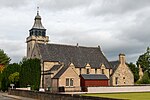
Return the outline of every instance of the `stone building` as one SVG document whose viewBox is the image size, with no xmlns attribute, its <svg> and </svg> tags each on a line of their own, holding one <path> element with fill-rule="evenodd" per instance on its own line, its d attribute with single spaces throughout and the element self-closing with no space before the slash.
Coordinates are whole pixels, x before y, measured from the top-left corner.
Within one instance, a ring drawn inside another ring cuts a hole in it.
<svg viewBox="0 0 150 100">
<path fill-rule="evenodd" d="M 106 85 L 110 85 L 110 75 L 111 77 L 113 71 L 112 66 L 102 52 L 100 46 L 94 47 L 86 47 L 77 45 L 73 46 L 74 45 L 67 45 L 57 44 L 47 43 L 49 42 L 49 38 L 46 34 L 46 30 L 43 26 L 41 20 L 41 18 L 38 11 L 33 26 L 29 32 L 29 38 L 28 36 L 26 40 L 27 46 L 27 58 L 39 58 L 41 61 L 41 87 L 47 88 L 48 87 L 52 87 L 53 91 L 58 91 L 59 86 L 60 87 L 64 87 L 65 91 L 82 91 L 81 85 L 80 76 L 84 76 L 86 73 L 86 79 L 88 76 L 89 81 L 91 79 L 92 81 L 93 77 L 101 76 L 98 78 L 102 83 L 103 79 L 108 84 Z M 127 71 L 129 70 L 126 67 Z M 105 77 L 105 80 L 102 78 Z M 129 73 L 131 73 L 130 70 Z"/>
<path fill-rule="evenodd" d="M 119 86 L 122 85 L 120 86 L 125 85 L 134 85 L 134 77 L 132 72 L 126 63 L 125 54 L 119 54 L 119 61 L 114 61 L 110 62 L 112 65 L 113 72 L 110 78 L 110 82 L 112 86 Z"/>
</svg>

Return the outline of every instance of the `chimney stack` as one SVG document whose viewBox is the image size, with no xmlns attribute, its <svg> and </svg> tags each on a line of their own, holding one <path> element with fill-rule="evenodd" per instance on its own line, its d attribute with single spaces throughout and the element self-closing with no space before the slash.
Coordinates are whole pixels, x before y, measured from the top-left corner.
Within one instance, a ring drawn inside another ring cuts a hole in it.
<svg viewBox="0 0 150 100">
<path fill-rule="evenodd" d="M 126 60 L 125 58 L 125 54 L 121 53 L 119 55 L 119 60 L 121 64 L 125 64 Z"/>
</svg>

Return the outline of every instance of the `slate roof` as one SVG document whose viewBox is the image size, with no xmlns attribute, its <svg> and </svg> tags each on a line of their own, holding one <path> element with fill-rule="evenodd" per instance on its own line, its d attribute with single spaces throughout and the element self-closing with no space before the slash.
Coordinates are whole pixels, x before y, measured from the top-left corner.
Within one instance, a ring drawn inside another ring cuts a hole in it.
<svg viewBox="0 0 150 100">
<path fill-rule="evenodd" d="M 81 78 L 82 77 L 85 79 L 93 80 L 91 79 L 96 80 L 94 79 L 99 80 L 108 80 L 108 77 L 106 75 L 102 74 L 81 74 Z"/>
<path fill-rule="evenodd" d="M 56 71 L 63 65 L 55 65 L 48 71 Z"/>
<path fill-rule="evenodd" d="M 44 29 L 45 31 L 45 29 L 42 24 L 41 19 L 41 17 L 38 12 L 35 18 L 34 24 L 32 28 L 33 29 Z"/>
<path fill-rule="evenodd" d="M 57 79 L 60 78 L 61 75 L 67 70 L 69 66 L 63 66 L 59 72 L 53 77 L 53 79 Z"/>
<path fill-rule="evenodd" d="M 110 61 L 110 63 L 112 67 L 113 71 L 115 71 L 120 63 L 118 60 L 116 61 Z"/>
<path fill-rule="evenodd" d="M 40 53 L 41 56 L 43 61 L 57 61 L 62 62 L 66 65 L 70 65 L 68 64 L 72 63 L 76 66 L 75 67 L 83 68 L 88 63 L 92 66 L 90 67 L 96 68 L 100 67 L 101 64 L 103 64 L 107 67 L 105 68 L 111 68 L 111 65 L 103 54 L 99 47 L 89 47 L 73 46 L 68 45 L 52 44 L 42 44 L 38 43 L 37 45 L 38 45 Z"/>
</svg>

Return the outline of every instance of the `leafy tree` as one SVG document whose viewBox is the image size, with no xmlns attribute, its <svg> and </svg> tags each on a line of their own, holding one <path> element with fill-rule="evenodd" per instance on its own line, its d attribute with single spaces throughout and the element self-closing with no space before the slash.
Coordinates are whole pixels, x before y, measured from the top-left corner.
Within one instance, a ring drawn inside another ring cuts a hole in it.
<svg viewBox="0 0 150 100">
<path fill-rule="evenodd" d="M 138 66 L 137 68 L 135 64 L 131 63 L 128 64 L 128 65 L 134 76 L 134 82 L 136 82 L 139 78 L 139 70 Z"/>
<path fill-rule="evenodd" d="M 15 63 L 11 64 L 10 64 L 7 66 L 6 67 L 3 72 L 2 75 L 2 82 L 1 87 L 3 90 L 3 91 L 8 89 L 8 88 L 10 84 L 10 82 L 8 78 L 10 75 L 16 72 L 20 72 L 20 68 L 21 68 L 19 64 Z M 19 83 L 15 85 L 17 86 L 15 87 L 19 87 Z"/>
<path fill-rule="evenodd" d="M 41 70 L 41 64 L 39 59 L 27 59 L 22 61 L 20 76 L 20 86 L 23 87 L 27 87 L 27 85 L 32 85 L 30 86 L 34 87 L 34 89 L 38 89 L 40 85 Z"/>
<path fill-rule="evenodd" d="M 150 78 L 150 61 L 147 59 L 150 59 L 150 48 L 148 46 L 146 53 L 143 54 L 139 56 L 137 63 L 137 66 L 139 66 L 139 63 L 141 65 L 143 72 L 147 71 L 149 75 Z"/>
<path fill-rule="evenodd" d="M 19 64 L 21 65 L 28 60 L 27 57 L 23 57 Z"/>
<path fill-rule="evenodd" d="M 1 89 L 4 93 L 7 89 L 8 91 L 8 82 L 5 76 L 3 79 L 2 77 Z"/>
<path fill-rule="evenodd" d="M 4 54 L 4 52 L 1 48 L 0 51 L 0 63 L 1 65 L 5 65 L 9 64 L 10 60 L 11 60 L 10 57 L 9 58 L 5 52 Z"/>
<path fill-rule="evenodd" d="M 8 80 L 9 78 L 10 83 L 12 83 L 16 84 L 19 80 L 19 72 L 15 72 L 15 73 L 9 75 Z"/>
</svg>

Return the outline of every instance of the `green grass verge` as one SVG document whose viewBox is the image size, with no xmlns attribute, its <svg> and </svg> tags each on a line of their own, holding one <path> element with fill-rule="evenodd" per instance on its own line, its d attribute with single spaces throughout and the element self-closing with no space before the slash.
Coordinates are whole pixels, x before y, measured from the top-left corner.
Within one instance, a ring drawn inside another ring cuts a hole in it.
<svg viewBox="0 0 150 100">
<path fill-rule="evenodd" d="M 101 97 L 111 98 L 122 99 L 136 100 L 150 100 L 150 92 L 142 92 L 138 93 L 109 93 L 105 94 L 101 93 L 97 94 L 82 94 L 82 96 L 88 96 Z"/>
</svg>

